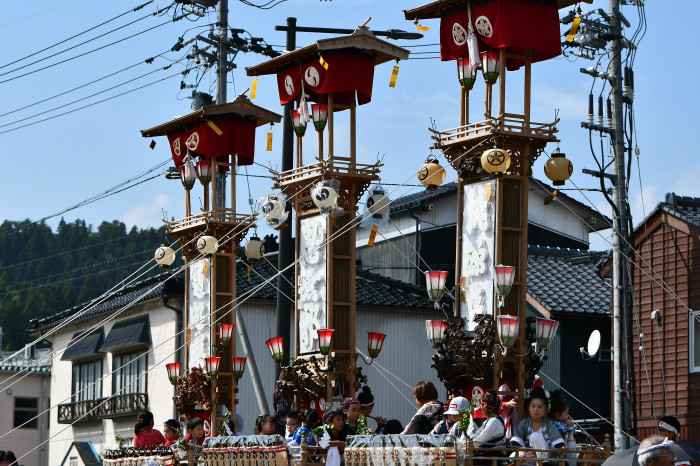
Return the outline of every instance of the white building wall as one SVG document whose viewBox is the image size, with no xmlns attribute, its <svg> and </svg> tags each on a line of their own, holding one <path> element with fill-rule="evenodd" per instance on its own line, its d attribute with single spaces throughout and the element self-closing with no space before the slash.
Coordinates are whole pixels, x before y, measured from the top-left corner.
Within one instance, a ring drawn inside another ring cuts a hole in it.
<svg viewBox="0 0 700 466">
<path fill-rule="evenodd" d="M 544 205 L 546 197 L 541 191 L 530 189 L 528 199 L 528 222 L 544 228 L 570 237 L 585 243 L 589 243 L 589 233 L 588 228 L 583 220 L 579 219 L 573 212 L 556 199 L 548 205 Z"/>
</svg>

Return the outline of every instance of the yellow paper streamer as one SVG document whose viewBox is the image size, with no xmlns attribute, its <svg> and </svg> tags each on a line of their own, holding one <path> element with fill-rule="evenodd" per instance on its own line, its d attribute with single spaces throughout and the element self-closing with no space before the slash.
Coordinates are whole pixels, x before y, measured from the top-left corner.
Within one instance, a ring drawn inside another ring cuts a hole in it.
<svg viewBox="0 0 700 466">
<path fill-rule="evenodd" d="M 389 87 L 394 88 L 395 86 L 399 70 L 399 68 L 398 66 L 394 66 L 390 80 Z"/>
<path fill-rule="evenodd" d="M 248 282 L 251 282 L 251 277 L 250 273 L 253 268 L 253 267 L 252 263 L 247 269 L 247 272 Z"/>
<path fill-rule="evenodd" d="M 417 24 L 416 29 L 422 31 L 427 31 L 431 28 L 430 27 L 426 27 L 419 24 Z"/>
<path fill-rule="evenodd" d="M 376 235 L 378 230 L 378 226 L 376 225 L 372 225 L 372 226 L 368 242 L 368 246 L 373 246 L 375 242 Z"/>
<path fill-rule="evenodd" d="M 319 63 L 327 70 L 329 66 L 327 62 L 322 58 L 324 57 L 320 57 L 319 59 Z"/>
<path fill-rule="evenodd" d="M 573 22 L 569 32 L 566 39 L 567 42 L 573 42 L 575 34 L 578 29 L 581 19 L 580 17 L 576 17 Z"/>
<path fill-rule="evenodd" d="M 211 121 L 207 121 L 208 126 L 219 136 L 220 136 L 224 133 L 223 132 L 215 123 Z"/>
<path fill-rule="evenodd" d="M 486 191 L 487 195 L 487 203 L 490 202 L 492 194 L 492 188 L 491 184 L 485 184 L 484 187 Z"/>
<path fill-rule="evenodd" d="M 251 99 L 255 99 L 256 97 L 256 91 L 258 82 L 258 78 L 257 78 L 252 81 L 251 90 Z"/>
<path fill-rule="evenodd" d="M 273 132 L 268 132 L 267 135 L 267 151 L 272 151 L 272 150 Z"/>
</svg>

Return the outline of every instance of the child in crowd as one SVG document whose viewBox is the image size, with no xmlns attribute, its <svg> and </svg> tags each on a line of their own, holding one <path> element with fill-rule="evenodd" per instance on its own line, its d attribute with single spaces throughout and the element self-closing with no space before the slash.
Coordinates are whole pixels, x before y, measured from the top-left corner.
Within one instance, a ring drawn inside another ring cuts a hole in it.
<svg viewBox="0 0 700 466">
<path fill-rule="evenodd" d="M 162 433 L 154 429 L 154 418 L 152 413 L 148 411 L 144 411 L 139 414 L 138 422 L 135 425 L 133 441 L 133 446 L 137 448 L 152 447 L 160 445 L 164 443 L 165 439 Z"/>
<path fill-rule="evenodd" d="M 374 407 L 375 399 L 371 391 L 370 387 L 365 385 L 361 390 L 357 397 L 361 404 L 361 414 L 368 418 L 372 417 L 377 423 L 377 427 L 375 430 L 375 434 L 383 434 L 384 425 L 386 424 L 387 420 L 386 418 L 374 416 L 371 416 Z"/>
<path fill-rule="evenodd" d="M 504 444 L 506 437 L 505 423 L 499 415 L 500 409 L 498 392 L 495 390 L 491 390 L 483 395 L 479 403 L 486 419 L 478 428 L 473 418 L 471 418 L 467 434 L 472 440 L 476 446 L 488 447 L 492 447 Z M 450 429 L 450 434 L 458 436 L 459 432 L 459 422 Z"/>
<path fill-rule="evenodd" d="M 573 422 L 569 416 L 569 403 L 563 394 L 562 391 L 557 389 L 550 393 L 550 402 L 551 408 L 548 416 L 550 420 L 552 420 L 556 426 L 567 447 L 571 448 L 575 448 L 576 445 L 573 434 L 575 429 Z"/>
<path fill-rule="evenodd" d="M 289 442 L 297 428 L 301 426 L 301 413 L 297 411 L 290 411 L 286 416 L 286 422 L 285 441 Z"/>
<path fill-rule="evenodd" d="M 346 418 L 346 426 L 349 428 L 350 432 L 348 435 L 355 435 L 357 432 L 357 422 L 361 414 L 361 404 L 359 400 L 355 398 L 350 397 L 345 399 L 342 404 L 342 410 Z"/>
<path fill-rule="evenodd" d="M 317 427 L 320 420 L 319 412 L 314 409 L 310 408 L 301 415 L 301 421 L 302 425 L 295 430 L 289 443 L 291 445 L 296 446 L 301 445 L 303 435 L 306 435 L 307 444 L 310 446 L 316 446 L 318 442 L 316 438 L 312 435 L 311 430 Z"/>
<path fill-rule="evenodd" d="M 163 430 L 165 439 L 164 447 L 168 447 L 177 443 L 179 439 L 179 431 L 181 427 L 180 423 L 176 420 L 170 419 L 165 421 Z"/>
<path fill-rule="evenodd" d="M 386 422 L 384 429 L 384 435 L 389 435 L 400 434 L 404 429 L 401 423 L 398 419 L 391 419 Z"/>
<path fill-rule="evenodd" d="M 680 422 L 675 417 L 671 416 L 665 416 L 660 419 L 658 426 L 658 431 L 659 435 L 666 437 L 667 439 L 675 442 L 680 440 Z"/>
<path fill-rule="evenodd" d="M 501 394 L 500 392 L 514 392 L 512 381 L 514 380 L 514 369 L 512 363 L 506 363 L 504 367 L 501 370 L 500 374 L 499 399 L 501 405 L 500 416 L 504 421 L 506 430 L 506 435 L 509 439 L 512 435 L 512 429 L 514 424 L 517 424 L 517 406 L 518 404 L 517 397 L 507 394 Z"/>
<path fill-rule="evenodd" d="M 531 390 L 530 397 L 527 401 L 528 410 L 530 417 L 520 421 L 513 430 L 513 435 L 511 439 L 511 445 L 516 446 L 538 449 L 566 448 L 565 442 L 562 438 L 555 424 L 546 417 L 549 407 L 549 401 L 543 388 L 537 387 Z M 528 452 L 524 451 L 519 451 L 517 456 L 524 457 L 534 456 Z M 538 458 L 545 458 L 549 456 L 545 453 L 537 453 Z"/>
<path fill-rule="evenodd" d="M 188 433 L 185 439 L 186 443 L 200 446 L 203 445 L 205 435 L 204 430 L 204 421 L 200 418 L 194 417 L 189 420 L 187 424 Z"/>
<path fill-rule="evenodd" d="M 343 452 L 345 445 L 345 441 L 348 435 L 354 435 L 354 431 L 351 430 L 346 422 L 345 415 L 341 409 L 334 409 L 326 412 L 324 415 L 324 423 L 331 426 L 328 432 L 330 439 L 330 447 L 337 447 L 340 453 Z"/>
<path fill-rule="evenodd" d="M 460 411 L 468 410 L 470 401 L 463 397 L 455 397 L 450 402 L 448 406 L 448 410 L 444 412 L 445 418 L 436 425 L 430 433 L 433 434 L 447 434 L 454 425 L 458 424 L 461 417 Z"/>
<path fill-rule="evenodd" d="M 254 435 L 271 435 L 275 434 L 276 430 L 276 424 L 274 418 L 268 414 L 264 414 L 259 416 L 256 420 L 255 427 Z"/>
</svg>

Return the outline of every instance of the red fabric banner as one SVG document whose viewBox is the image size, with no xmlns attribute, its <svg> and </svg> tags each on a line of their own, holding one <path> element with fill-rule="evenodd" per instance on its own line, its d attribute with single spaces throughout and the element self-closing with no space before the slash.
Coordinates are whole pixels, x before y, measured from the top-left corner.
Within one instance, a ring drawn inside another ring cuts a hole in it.
<svg viewBox="0 0 700 466">
<path fill-rule="evenodd" d="M 309 96 L 309 101 L 326 103 L 326 98 L 321 94 L 335 93 L 335 102 L 345 105 L 349 104 L 352 91 L 357 91 L 357 99 L 359 106 L 371 102 L 374 70 L 374 60 L 367 56 L 357 54 L 339 53 L 326 53 L 323 57 L 324 62 L 328 65 L 327 70 L 316 57 L 301 64 L 277 73 L 278 88 L 281 105 L 300 97 L 303 76 L 305 93 Z"/>
<path fill-rule="evenodd" d="M 235 119 L 217 120 L 212 122 L 223 132 L 220 136 L 206 122 L 183 131 L 169 135 L 168 138 L 174 162 L 177 168 L 182 164 L 188 148 L 194 153 L 208 157 L 219 157 L 231 155 L 237 155 L 238 165 L 253 165 L 254 157 L 255 131 L 256 127 L 255 123 Z"/>
<path fill-rule="evenodd" d="M 556 1 L 542 2 L 523 0 L 489 0 L 472 2 L 472 16 L 474 32 L 479 40 L 481 52 L 488 46 L 495 49 L 507 47 L 509 52 L 525 55 L 525 49 L 532 48 L 532 63 L 545 60 L 561 55 L 561 40 L 559 26 L 559 19 Z M 441 59 L 445 61 L 468 57 L 467 39 L 469 19 L 468 10 L 464 9 L 442 18 L 440 27 Z M 523 60 L 509 59 L 507 65 L 508 70 L 516 69 L 525 64 Z"/>
</svg>

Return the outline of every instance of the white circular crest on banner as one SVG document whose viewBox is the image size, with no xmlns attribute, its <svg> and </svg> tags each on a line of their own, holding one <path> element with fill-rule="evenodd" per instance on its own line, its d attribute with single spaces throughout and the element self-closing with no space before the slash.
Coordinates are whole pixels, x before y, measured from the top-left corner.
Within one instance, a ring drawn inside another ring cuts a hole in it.
<svg viewBox="0 0 700 466">
<path fill-rule="evenodd" d="M 483 388 L 477 385 L 477 386 L 474 387 L 472 391 L 472 398 L 477 398 L 475 399 L 480 400 L 482 397 L 484 393 Z"/>
<path fill-rule="evenodd" d="M 493 29 L 492 25 L 490 21 L 487 17 L 482 15 L 477 18 L 475 22 L 475 25 L 478 33 L 484 37 L 489 38 L 493 35 Z"/>
<path fill-rule="evenodd" d="M 454 43 L 458 46 L 461 46 L 465 44 L 467 40 L 467 32 L 461 24 L 455 22 L 452 27 L 452 34 Z"/>
<path fill-rule="evenodd" d="M 194 151 L 197 149 L 199 142 L 199 137 L 198 132 L 193 132 L 187 139 L 185 144 L 190 150 Z"/>
<path fill-rule="evenodd" d="M 181 148 L 180 139 L 178 136 L 173 142 L 173 151 L 177 156 L 181 156 Z"/>
<path fill-rule="evenodd" d="M 291 76 L 290 75 L 286 75 L 284 79 L 284 84 L 286 92 L 291 96 L 294 92 L 294 84 Z"/>
<path fill-rule="evenodd" d="M 309 66 L 306 70 L 304 74 L 304 78 L 307 84 L 312 87 L 317 87 L 320 83 L 320 78 L 318 70 L 313 66 Z"/>
</svg>

